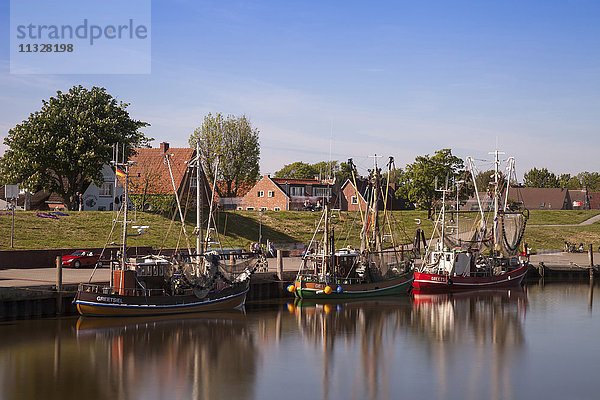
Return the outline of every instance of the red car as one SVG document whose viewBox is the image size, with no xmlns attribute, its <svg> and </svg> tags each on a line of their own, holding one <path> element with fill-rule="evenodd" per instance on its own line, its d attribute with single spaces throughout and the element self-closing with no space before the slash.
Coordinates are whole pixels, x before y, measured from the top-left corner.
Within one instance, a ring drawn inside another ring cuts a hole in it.
<svg viewBox="0 0 600 400">
<path fill-rule="evenodd" d="M 93 266 L 97 264 L 99 260 L 100 254 L 94 254 L 90 251 L 78 250 L 69 255 L 62 256 L 62 265 L 65 267 L 69 267 L 78 268 L 86 266 Z"/>
</svg>

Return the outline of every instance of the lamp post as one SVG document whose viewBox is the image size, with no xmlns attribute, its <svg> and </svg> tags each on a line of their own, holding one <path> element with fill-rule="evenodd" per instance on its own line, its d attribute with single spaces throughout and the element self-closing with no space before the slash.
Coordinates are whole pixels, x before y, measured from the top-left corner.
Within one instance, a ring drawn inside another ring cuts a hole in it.
<svg viewBox="0 0 600 400">
<path fill-rule="evenodd" d="M 263 209 L 259 210 L 259 240 L 258 238 L 259 247 L 261 247 L 262 237 L 262 221 Z"/>
</svg>

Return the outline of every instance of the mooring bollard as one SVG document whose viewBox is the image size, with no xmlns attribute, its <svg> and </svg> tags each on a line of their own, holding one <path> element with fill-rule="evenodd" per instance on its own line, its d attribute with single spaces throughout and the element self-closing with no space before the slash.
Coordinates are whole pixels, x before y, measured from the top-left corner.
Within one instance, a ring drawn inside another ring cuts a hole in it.
<svg viewBox="0 0 600 400">
<path fill-rule="evenodd" d="M 593 245 L 591 244 L 589 244 L 589 248 L 588 252 L 589 258 L 589 275 L 590 279 L 593 279 L 594 273 L 594 266 L 593 249 Z"/>
<path fill-rule="evenodd" d="M 56 259 L 56 280 L 57 302 L 57 314 L 62 314 L 62 260 L 62 256 L 57 256 Z"/>
<path fill-rule="evenodd" d="M 544 272 L 545 266 L 543 262 L 540 262 L 538 267 L 538 271 L 539 275 L 543 278 L 544 276 Z"/>
<path fill-rule="evenodd" d="M 277 274 L 278 280 L 282 281 L 283 279 L 283 261 L 282 250 L 277 250 Z"/>
</svg>

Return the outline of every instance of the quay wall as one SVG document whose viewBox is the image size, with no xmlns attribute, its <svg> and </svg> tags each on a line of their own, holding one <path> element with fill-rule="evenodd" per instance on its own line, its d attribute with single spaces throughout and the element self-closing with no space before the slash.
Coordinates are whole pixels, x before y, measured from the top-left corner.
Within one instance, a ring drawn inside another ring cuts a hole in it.
<svg viewBox="0 0 600 400">
<path fill-rule="evenodd" d="M 77 315 L 77 310 L 73 303 L 78 284 L 65 284 L 61 292 L 57 293 L 54 286 L 49 285 L 30 287 L 0 287 L 0 320 L 27 319 L 58 316 L 63 315 Z M 287 292 L 287 286 L 294 280 L 295 272 L 285 271 L 281 280 L 277 279 L 276 273 L 257 273 L 252 276 L 249 292 L 247 296 L 247 303 L 272 299 L 293 298 L 293 295 Z"/>
</svg>

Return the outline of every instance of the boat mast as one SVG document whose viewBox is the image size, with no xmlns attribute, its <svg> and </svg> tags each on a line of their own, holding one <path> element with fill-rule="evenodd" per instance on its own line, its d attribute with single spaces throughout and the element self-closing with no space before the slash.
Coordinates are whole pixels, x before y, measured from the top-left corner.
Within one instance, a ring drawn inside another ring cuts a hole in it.
<svg viewBox="0 0 600 400">
<path fill-rule="evenodd" d="M 121 267 L 122 271 L 125 271 L 126 267 L 126 252 L 127 230 L 128 204 L 128 179 L 129 169 L 127 164 L 125 164 L 125 171 L 124 194 L 124 200 L 122 204 L 124 208 L 123 228 L 122 245 L 122 251 L 121 249 L 122 254 Z M 120 279 L 123 280 L 123 278 Z"/>
<path fill-rule="evenodd" d="M 200 153 L 199 138 L 196 142 L 196 203 L 196 231 L 197 235 L 196 240 L 196 251 L 199 256 L 203 253 L 202 244 L 202 208 L 201 187 L 200 174 L 201 170 L 200 161 Z"/>
<path fill-rule="evenodd" d="M 494 188 L 493 195 L 494 207 L 493 230 L 493 241 L 494 245 L 492 251 L 493 252 L 495 250 L 498 243 L 498 225 L 499 221 L 498 219 L 499 197 L 498 193 L 499 175 L 499 166 L 500 162 L 499 159 L 499 155 L 506 153 L 500 151 L 496 150 L 487 154 L 492 154 L 495 156 L 494 163 Z"/>
<path fill-rule="evenodd" d="M 329 224 L 328 205 L 324 205 L 324 236 L 323 240 L 322 259 L 322 271 L 323 275 L 327 274 L 328 270 L 329 254 L 329 242 L 328 244 L 329 236 Z"/>
</svg>

